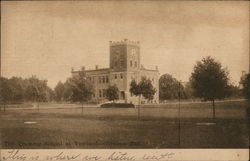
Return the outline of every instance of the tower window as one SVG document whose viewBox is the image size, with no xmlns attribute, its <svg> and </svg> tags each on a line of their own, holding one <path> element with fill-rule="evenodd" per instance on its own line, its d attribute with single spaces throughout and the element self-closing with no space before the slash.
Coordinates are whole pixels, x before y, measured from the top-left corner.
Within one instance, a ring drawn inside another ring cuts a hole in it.
<svg viewBox="0 0 250 161">
<path fill-rule="evenodd" d="M 133 65 L 132 59 L 130 62 L 130 67 L 134 66 Z"/>
<path fill-rule="evenodd" d="M 117 74 L 115 74 L 115 79 L 117 79 Z"/>
<path fill-rule="evenodd" d="M 122 68 L 123 64 L 123 60 L 120 60 L 120 65 Z"/>
<path fill-rule="evenodd" d="M 123 78 L 123 74 L 121 72 L 120 77 L 122 80 Z"/>
<path fill-rule="evenodd" d="M 106 78 L 106 83 L 109 83 L 109 79 L 107 75 Z"/>
<path fill-rule="evenodd" d="M 135 60 L 135 67 L 137 67 L 137 62 Z"/>
</svg>

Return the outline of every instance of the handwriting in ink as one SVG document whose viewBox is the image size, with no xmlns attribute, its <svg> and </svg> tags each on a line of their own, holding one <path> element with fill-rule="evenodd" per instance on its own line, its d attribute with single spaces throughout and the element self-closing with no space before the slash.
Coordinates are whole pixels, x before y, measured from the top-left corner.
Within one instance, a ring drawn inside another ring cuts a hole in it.
<svg viewBox="0 0 250 161">
<path fill-rule="evenodd" d="M 142 159 L 145 160 L 150 161 L 155 160 L 160 161 L 158 160 L 168 159 L 172 158 L 175 153 L 166 153 L 164 154 L 156 155 L 152 155 L 144 154 Z"/>
<path fill-rule="evenodd" d="M 135 160 L 135 156 L 131 156 L 127 154 L 129 153 L 125 152 L 113 152 L 108 158 L 108 160 L 119 161 L 134 161 Z"/>
<path fill-rule="evenodd" d="M 51 161 L 56 160 L 75 160 L 79 158 L 81 154 L 74 155 L 70 154 L 72 155 L 64 154 L 64 152 L 60 152 L 60 153 L 54 156 L 47 156 L 47 158 L 46 159 Z"/>
</svg>

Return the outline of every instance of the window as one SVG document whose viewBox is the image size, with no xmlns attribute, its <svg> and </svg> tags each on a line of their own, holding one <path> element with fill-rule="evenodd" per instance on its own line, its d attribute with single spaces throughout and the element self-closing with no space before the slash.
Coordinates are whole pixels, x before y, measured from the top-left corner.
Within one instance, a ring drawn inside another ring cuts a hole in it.
<svg viewBox="0 0 250 161">
<path fill-rule="evenodd" d="M 123 64 L 123 60 L 120 60 L 120 66 L 122 67 L 124 63 Z"/>
<path fill-rule="evenodd" d="M 115 74 L 115 79 L 117 79 L 117 74 Z"/>
<path fill-rule="evenodd" d="M 133 65 L 132 59 L 130 62 L 130 67 L 134 66 Z"/>
<path fill-rule="evenodd" d="M 100 88 L 99 93 L 99 97 L 102 97 L 102 90 Z"/>
<path fill-rule="evenodd" d="M 115 66 L 117 66 L 117 61 L 115 61 Z"/>
<path fill-rule="evenodd" d="M 106 90 L 104 88 L 103 91 L 102 89 L 103 97 L 106 97 Z"/>
<path fill-rule="evenodd" d="M 125 92 L 123 91 L 120 92 L 121 99 L 125 99 Z"/>
<path fill-rule="evenodd" d="M 101 81 L 101 77 L 99 77 L 99 83 L 101 83 L 102 79 Z"/>
<path fill-rule="evenodd" d="M 104 75 L 102 79 L 103 83 L 105 83 L 105 77 Z"/>
<path fill-rule="evenodd" d="M 93 93 L 93 97 L 95 97 L 95 93 Z"/>
<path fill-rule="evenodd" d="M 106 83 L 109 83 L 109 79 L 107 75 L 106 78 Z"/>
<path fill-rule="evenodd" d="M 123 74 L 121 72 L 120 77 L 122 80 L 123 78 Z"/>
<path fill-rule="evenodd" d="M 135 60 L 135 67 L 137 67 L 137 62 Z"/>
</svg>

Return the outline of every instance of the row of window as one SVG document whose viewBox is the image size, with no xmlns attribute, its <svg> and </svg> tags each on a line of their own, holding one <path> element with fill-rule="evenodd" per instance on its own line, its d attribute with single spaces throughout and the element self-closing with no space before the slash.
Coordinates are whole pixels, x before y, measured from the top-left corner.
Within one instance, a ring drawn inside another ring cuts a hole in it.
<svg viewBox="0 0 250 161">
<path fill-rule="evenodd" d="M 138 66 L 137 61 L 134 62 L 134 64 L 132 60 L 130 60 L 130 67 L 137 67 Z M 117 67 L 118 67 L 119 63 L 118 65 L 118 61 L 114 61 L 114 66 Z M 122 59 L 120 62 L 120 67 L 122 67 L 124 63 L 124 62 Z"/>
<path fill-rule="evenodd" d="M 136 66 L 137 68 L 137 61 L 134 62 L 134 64 L 132 60 L 130 60 L 130 67 L 133 67 L 133 63 L 135 68 Z"/>
<path fill-rule="evenodd" d="M 106 89 L 99 89 L 99 97 L 106 97 Z"/>
<path fill-rule="evenodd" d="M 97 81 L 101 84 L 102 83 L 109 83 L 109 76 L 99 76 L 98 79 L 100 81 Z M 114 79 L 120 79 L 118 78 L 123 79 L 123 75 L 121 72 L 120 74 L 116 74 L 114 75 Z M 88 80 L 92 82 L 94 82 L 94 77 L 87 77 Z"/>
<path fill-rule="evenodd" d="M 124 61 L 122 60 L 120 60 L 120 68 L 121 67 L 123 67 Z M 119 61 L 115 61 L 114 64 L 114 65 L 116 68 L 119 64 L 118 63 Z"/>
<path fill-rule="evenodd" d="M 99 83 L 109 83 L 109 77 L 107 76 L 99 76 Z"/>
<path fill-rule="evenodd" d="M 143 77 L 146 77 L 148 80 L 149 78 L 152 82 L 153 84 L 154 82 L 154 78 L 152 78 L 144 76 L 141 76 L 141 80 Z M 136 79 L 132 76 L 131 75 L 131 80 L 135 80 Z"/>
</svg>

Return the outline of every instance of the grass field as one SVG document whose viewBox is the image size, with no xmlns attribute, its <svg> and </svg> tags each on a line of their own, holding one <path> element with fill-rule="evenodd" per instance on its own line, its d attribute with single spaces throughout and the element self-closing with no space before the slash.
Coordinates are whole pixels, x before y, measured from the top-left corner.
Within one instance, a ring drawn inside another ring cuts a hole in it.
<svg viewBox="0 0 250 161">
<path fill-rule="evenodd" d="M 243 101 L 238 101 L 234 102 L 218 102 L 216 105 L 216 119 L 212 120 L 212 111 L 211 104 L 203 103 L 185 103 L 181 104 L 181 118 L 179 127 L 178 108 L 178 103 L 157 105 L 145 105 L 141 107 L 141 116 L 139 120 L 137 117 L 137 109 L 129 108 L 100 108 L 92 106 L 87 106 L 83 108 L 83 113 L 79 105 L 69 104 L 41 104 L 39 109 L 30 108 L 14 108 L 0 113 L 0 134 L 1 148 L 216 148 L 243 148 L 249 146 L 249 121 L 246 115 L 246 110 L 247 104 Z"/>
</svg>

